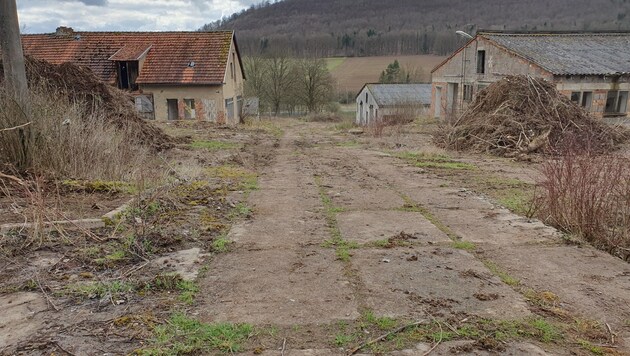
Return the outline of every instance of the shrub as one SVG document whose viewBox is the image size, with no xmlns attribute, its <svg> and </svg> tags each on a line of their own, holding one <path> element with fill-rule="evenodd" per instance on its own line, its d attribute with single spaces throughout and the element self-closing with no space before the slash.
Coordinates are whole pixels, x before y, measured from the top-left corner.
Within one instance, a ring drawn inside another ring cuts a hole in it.
<svg viewBox="0 0 630 356">
<path fill-rule="evenodd" d="M 543 180 L 539 185 L 541 189 L 535 199 L 536 214 L 546 222 L 564 231 L 581 237 L 598 247 L 626 259 L 630 256 L 630 159 L 615 155 L 577 155 L 569 153 L 556 159 L 543 163 L 541 168 Z"/>
</svg>

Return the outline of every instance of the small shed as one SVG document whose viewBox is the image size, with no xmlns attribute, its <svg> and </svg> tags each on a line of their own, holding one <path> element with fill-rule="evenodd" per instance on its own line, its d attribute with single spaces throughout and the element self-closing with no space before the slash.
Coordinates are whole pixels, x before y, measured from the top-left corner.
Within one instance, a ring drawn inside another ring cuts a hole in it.
<svg viewBox="0 0 630 356">
<path fill-rule="evenodd" d="M 431 84 L 366 84 L 361 90 L 356 98 L 356 123 L 359 125 L 367 125 L 379 119 L 407 116 L 415 117 L 426 113 L 431 103 Z"/>
</svg>

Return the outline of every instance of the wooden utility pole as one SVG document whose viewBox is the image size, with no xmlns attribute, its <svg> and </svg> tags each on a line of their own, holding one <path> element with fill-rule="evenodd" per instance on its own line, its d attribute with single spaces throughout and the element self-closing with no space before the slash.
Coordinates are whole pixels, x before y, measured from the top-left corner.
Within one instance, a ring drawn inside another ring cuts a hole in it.
<svg viewBox="0 0 630 356">
<path fill-rule="evenodd" d="M 23 103 L 28 90 L 25 69 L 25 64 L 20 35 L 17 11 L 16 0 L 0 0 L 0 47 L 2 52 L 2 56 L 5 80 L 7 89 L 12 92 L 17 102 Z"/>
</svg>

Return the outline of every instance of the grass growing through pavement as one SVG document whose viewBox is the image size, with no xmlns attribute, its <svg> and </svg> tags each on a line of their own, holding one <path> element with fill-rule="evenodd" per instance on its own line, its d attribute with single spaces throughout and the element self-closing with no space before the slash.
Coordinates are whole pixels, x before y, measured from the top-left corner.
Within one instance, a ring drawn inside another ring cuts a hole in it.
<svg viewBox="0 0 630 356">
<path fill-rule="evenodd" d="M 461 240 L 458 240 L 451 242 L 451 247 L 467 251 L 472 251 L 476 250 L 476 246 L 474 243 L 466 241 Z"/>
<path fill-rule="evenodd" d="M 322 246 L 325 247 L 335 247 L 335 251 L 337 259 L 346 262 L 350 261 L 351 255 L 350 251 L 353 249 L 359 248 L 359 244 L 355 242 L 350 242 L 344 239 L 343 238 L 337 222 L 337 214 L 343 211 L 343 209 L 335 206 L 331 199 L 327 194 L 322 184 L 321 177 L 315 175 L 315 182 L 319 189 L 320 198 L 325 209 L 325 215 L 328 227 L 330 231 L 331 238 L 325 241 Z"/>
<path fill-rule="evenodd" d="M 421 168 L 459 170 L 474 170 L 478 167 L 468 163 L 456 161 L 444 154 L 435 154 L 420 152 L 421 153 L 407 152 L 401 152 L 394 155 L 399 158 L 403 159 L 415 166 Z"/>
<path fill-rule="evenodd" d="M 511 276 L 505 271 L 493 262 L 488 260 L 483 260 L 484 265 L 494 274 L 500 278 L 504 283 L 510 286 L 515 287 L 521 284 L 519 280 Z"/>
<path fill-rule="evenodd" d="M 240 351 L 244 342 L 253 334 L 253 327 L 249 324 L 231 324 L 227 323 L 207 324 L 191 318 L 182 313 L 175 313 L 162 325 L 156 326 L 153 331 L 154 336 L 151 341 L 152 347 L 138 351 L 143 355 L 170 355 L 193 354 L 208 354 L 217 352 L 232 353 Z"/>
</svg>

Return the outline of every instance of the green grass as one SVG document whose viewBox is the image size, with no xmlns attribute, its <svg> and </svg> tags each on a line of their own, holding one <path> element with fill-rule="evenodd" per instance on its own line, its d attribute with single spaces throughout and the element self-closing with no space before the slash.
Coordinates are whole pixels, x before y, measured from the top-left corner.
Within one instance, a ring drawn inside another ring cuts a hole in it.
<svg viewBox="0 0 630 356">
<path fill-rule="evenodd" d="M 348 345 L 354 341 L 355 337 L 352 335 L 348 335 L 341 333 L 337 333 L 335 336 L 334 340 L 334 344 L 339 347 L 343 347 Z"/>
<path fill-rule="evenodd" d="M 334 70 L 346 61 L 346 57 L 328 57 L 330 58 L 325 58 L 325 60 L 328 71 L 332 72 Z"/>
<path fill-rule="evenodd" d="M 483 260 L 484 265 L 495 275 L 499 277 L 504 283 L 510 286 L 515 287 L 521 283 L 518 279 L 514 278 L 493 262 L 488 260 Z"/>
<path fill-rule="evenodd" d="M 232 221 L 241 218 L 245 218 L 251 215 L 252 213 L 252 209 L 246 203 L 242 202 L 237 204 L 236 205 L 233 209 L 231 209 L 228 215 L 228 219 Z"/>
<path fill-rule="evenodd" d="M 58 294 L 66 294 L 82 298 L 102 298 L 107 295 L 111 295 L 113 299 L 118 295 L 133 292 L 135 291 L 135 287 L 132 283 L 119 281 L 113 281 L 109 282 L 95 282 L 71 284 L 65 287 L 65 289 Z"/>
<path fill-rule="evenodd" d="M 335 145 L 339 147 L 346 147 L 350 148 L 353 147 L 357 147 L 361 144 L 358 141 L 354 140 L 350 140 L 348 141 L 344 141 L 336 143 Z"/>
<path fill-rule="evenodd" d="M 413 212 L 417 212 L 423 215 L 423 217 L 429 221 L 441 231 L 447 235 L 451 240 L 456 241 L 460 239 L 455 232 L 454 232 L 447 226 L 443 223 L 436 217 L 427 209 L 414 201 L 408 196 L 404 193 L 398 192 L 398 193 L 406 204 L 402 207 L 395 209 L 399 211 Z"/>
<path fill-rule="evenodd" d="M 560 339 L 562 334 L 556 327 L 544 319 L 538 318 L 530 321 L 530 325 L 535 329 L 535 333 L 539 340 L 545 343 L 551 343 L 556 341 Z"/>
<path fill-rule="evenodd" d="M 421 168 L 437 169 L 458 170 L 474 170 L 478 167 L 468 163 L 456 161 L 450 158 L 449 156 L 441 154 L 431 154 L 420 152 L 421 153 L 407 152 L 402 152 L 400 153 L 395 153 L 396 157 L 403 159 L 415 166 Z"/>
<path fill-rule="evenodd" d="M 372 325 L 384 331 L 392 329 L 398 325 L 398 321 L 396 319 L 384 316 L 382 317 L 376 317 L 372 310 L 368 310 L 363 312 L 361 317 L 362 327 L 366 327 L 368 325 Z"/>
<path fill-rule="evenodd" d="M 152 346 L 139 352 L 141 355 L 171 355 L 194 354 L 213 354 L 217 352 L 230 353 L 238 352 L 242 349 L 242 345 L 252 334 L 254 330 L 253 326 L 249 324 L 233 324 L 227 323 L 207 324 L 191 318 L 182 313 L 174 313 L 165 323 L 154 328 L 153 333 L 154 335 L 151 341 Z"/>
<path fill-rule="evenodd" d="M 223 183 L 227 183 L 231 190 L 242 190 L 248 193 L 259 189 L 258 182 L 258 177 L 256 173 L 243 168 L 229 165 L 222 165 L 207 168 L 206 172 L 210 178 L 219 178 Z"/>
<path fill-rule="evenodd" d="M 186 304 L 193 304 L 196 295 L 199 291 L 198 285 L 193 281 L 182 280 L 177 283 L 177 288 L 180 292 L 178 299 L 182 302 Z"/>
<path fill-rule="evenodd" d="M 473 251 L 476 249 L 476 245 L 474 243 L 466 241 L 461 240 L 457 240 L 452 242 L 451 243 L 451 247 L 458 249 L 469 251 Z"/>
<path fill-rule="evenodd" d="M 196 149 L 204 149 L 210 151 L 226 150 L 240 148 L 240 145 L 233 143 L 214 140 L 210 140 L 206 141 L 193 141 L 190 145 L 191 148 Z"/>
<path fill-rule="evenodd" d="M 586 340 L 579 339 L 578 342 L 582 348 L 590 352 L 591 354 L 596 355 L 604 355 L 605 353 L 604 349 L 601 347 L 594 345 L 590 342 Z"/>
<path fill-rule="evenodd" d="M 229 251 L 229 247 L 231 243 L 231 241 L 227 239 L 227 235 L 223 234 L 218 237 L 212 242 L 212 250 L 215 252 L 220 253 L 224 253 Z"/>
</svg>

